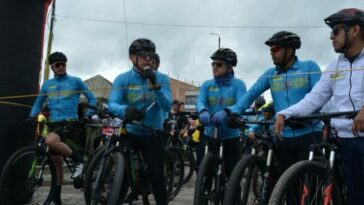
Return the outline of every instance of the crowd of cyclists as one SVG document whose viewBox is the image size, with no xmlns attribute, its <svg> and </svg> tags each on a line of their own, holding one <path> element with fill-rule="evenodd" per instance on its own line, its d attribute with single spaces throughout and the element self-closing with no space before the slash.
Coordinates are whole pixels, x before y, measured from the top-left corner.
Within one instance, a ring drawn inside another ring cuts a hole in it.
<svg viewBox="0 0 364 205">
<path fill-rule="evenodd" d="M 138 122 L 153 128 L 166 131 L 170 138 L 182 136 L 191 138 L 196 151 L 196 173 L 205 153 L 204 146 L 214 134 L 216 126 L 224 148 L 223 158 L 225 171 L 228 178 L 243 154 L 242 145 L 248 140 L 252 140 L 262 135 L 262 127 L 254 124 L 241 129 L 241 120 L 275 120 L 275 124 L 269 128 L 275 137 L 274 142 L 282 173 L 295 163 L 308 158 L 309 145 L 322 140 L 322 122 L 313 120 L 302 124 L 287 123 L 287 119 L 319 112 L 326 103 L 331 100 L 331 109 L 339 112 L 350 111 L 359 111 L 354 119 L 333 119 L 332 124 L 336 131 L 345 170 L 349 205 L 360 205 L 364 203 L 364 78 L 364 11 L 352 8 L 341 10 L 325 18 L 325 22 L 332 30 L 330 36 L 335 52 L 340 55 L 322 73 L 317 63 L 311 60 L 304 61 L 297 58 L 296 51 L 301 45 L 300 37 L 293 32 L 281 31 L 274 34 L 265 43 L 270 49 L 270 53 L 274 65 L 266 70 L 248 90 L 243 80 L 234 77 L 234 69 L 238 65 L 236 52 L 229 48 L 221 48 L 211 54 L 212 77 L 201 85 L 196 104 L 196 113 L 188 113 L 180 110 L 183 102 L 177 99 L 173 100 L 168 76 L 158 71 L 160 58 L 156 51 L 156 46 L 150 39 L 142 38 L 134 40 L 129 47 L 129 59 L 133 65 L 130 70 L 117 76 L 112 85 L 108 105 L 108 111 L 125 122 Z M 81 79 L 67 74 L 67 58 L 62 52 L 54 52 L 48 58 L 55 77 L 44 82 L 27 121 L 34 122 L 46 103 L 49 111 L 48 121 L 50 131 L 45 142 L 54 153 L 54 159 L 60 173 L 62 168 L 62 156 L 71 158 L 75 162 L 76 167 L 71 177 L 76 179 L 82 173 L 85 163 L 81 155 L 71 149 L 63 142 L 68 138 L 73 138 L 77 135 L 78 105 L 81 94 L 85 95 L 89 105 L 96 105 L 96 98 Z M 148 173 L 151 180 L 152 190 L 157 205 L 168 204 L 167 190 L 163 173 L 165 157 L 164 147 L 167 138 L 133 123 L 126 123 L 127 133 L 137 140 L 144 158 L 148 165 Z M 56 190 L 53 196 L 53 204 L 62 205 L 61 196 L 62 175 L 58 177 Z M 266 90 L 270 90 L 273 101 L 266 103 L 262 95 Z M 88 110 L 84 116 L 93 116 L 92 110 Z M 62 128 L 65 122 L 67 130 Z"/>
</svg>

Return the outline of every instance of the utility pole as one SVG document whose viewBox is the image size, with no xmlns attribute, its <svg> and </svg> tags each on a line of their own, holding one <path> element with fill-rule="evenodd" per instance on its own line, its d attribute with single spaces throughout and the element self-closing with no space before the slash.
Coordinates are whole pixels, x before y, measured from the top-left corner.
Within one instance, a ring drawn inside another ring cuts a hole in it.
<svg viewBox="0 0 364 205">
<path fill-rule="evenodd" d="M 210 33 L 210 35 L 214 35 L 218 36 L 218 49 L 220 49 L 220 45 L 221 41 L 220 35 L 217 33 Z"/>
<path fill-rule="evenodd" d="M 48 40 L 47 50 L 45 63 L 44 68 L 43 82 L 49 79 L 49 67 L 48 56 L 50 55 L 52 48 L 53 34 L 53 30 L 55 18 L 55 10 L 56 0 L 53 0 L 52 11 L 51 15 L 50 30 Z"/>
</svg>

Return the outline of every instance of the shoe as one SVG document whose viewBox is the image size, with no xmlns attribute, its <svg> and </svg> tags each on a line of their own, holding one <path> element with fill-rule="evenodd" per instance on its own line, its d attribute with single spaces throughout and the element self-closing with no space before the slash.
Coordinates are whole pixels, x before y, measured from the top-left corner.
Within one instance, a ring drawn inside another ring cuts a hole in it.
<svg viewBox="0 0 364 205">
<path fill-rule="evenodd" d="M 79 163 L 81 164 L 76 164 L 75 169 L 72 175 L 71 174 L 71 179 L 74 179 L 79 177 L 79 175 L 80 177 L 83 171 L 84 163 Z"/>
</svg>

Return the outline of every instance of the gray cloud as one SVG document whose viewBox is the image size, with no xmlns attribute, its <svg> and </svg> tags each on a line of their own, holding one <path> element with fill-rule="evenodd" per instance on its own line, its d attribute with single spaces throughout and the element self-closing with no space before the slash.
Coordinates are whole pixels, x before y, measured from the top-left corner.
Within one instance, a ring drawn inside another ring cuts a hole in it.
<svg viewBox="0 0 364 205">
<path fill-rule="evenodd" d="M 248 87 L 272 64 L 267 46 L 263 43 L 274 33 L 281 30 L 287 30 L 295 32 L 301 36 L 302 42 L 302 48 L 296 52 L 300 59 L 304 60 L 313 59 L 323 68 L 337 55 L 333 52 L 329 36 L 330 30 L 323 22 L 324 18 L 340 9 L 350 7 L 364 8 L 364 2 L 357 0 L 328 0 L 314 1 L 304 0 L 300 1 L 278 0 L 274 1 L 238 0 L 225 1 L 221 0 L 190 0 L 178 1 L 156 0 L 151 1 L 143 0 L 126 1 L 127 21 L 157 24 L 190 25 L 221 26 L 237 26 L 241 28 L 203 27 L 187 27 L 127 24 L 127 43 L 125 25 L 121 23 L 101 22 L 73 19 L 67 17 L 77 17 L 120 21 L 124 21 L 124 12 L 123 1 L 117 0 L 96 1 L 98 0 L 81 1 L 63 0 L 57 2 L 57 20 L 55 27 L 53 50 L 62 50 L 69 56 L 69 72 L 84 79 L 99 74 L 103 75 L 111 81 L 120 73 L 130 68 L 127 52 L 127 48 L 131 41 L 140 37 L 146 37 L 152 39 L 157 45 L 157 49 L 162 61 L 160 70 L 165 73 L 169 73 L 174 79 L 178 75 L 180 79 L 189 81 L 200 82 L 212 77 L 209 57 L 217 48 L 217 36 L 210 35 L 211 32 L 220 33 L 222 46 L 231 48 L 237 52 L 239 64 L 236 68 L 236 75 L 246 81 Z"/>
</svg>

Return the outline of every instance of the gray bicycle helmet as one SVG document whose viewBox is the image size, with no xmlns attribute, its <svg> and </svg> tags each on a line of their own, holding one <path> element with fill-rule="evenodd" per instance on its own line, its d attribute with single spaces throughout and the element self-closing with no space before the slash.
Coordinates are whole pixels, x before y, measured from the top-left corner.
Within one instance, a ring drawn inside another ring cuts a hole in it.
<svg viewBox="0 0 364 205">
<path fill-rule="evenodd" d="M 232 65 L 232 66 L 236 66 L 237 64 L 237 57 L 236 53 L 232 50 L 228 48 L 221 48 L 214 52 L 210 58 L 213 60 L 215 59 L 222 60 Z"/>
<path fill-rule="evenodd" d="M 136 54 L 141 51 L 147 51 L 156 52 L 156 47 L 154 43 L 150 40 L 145 38 L 140 38 L 135 40 L 134 40 L 131 44 L 129 48 L 129 54 L 133 54 L 132 55 Z"/>
</svg>

